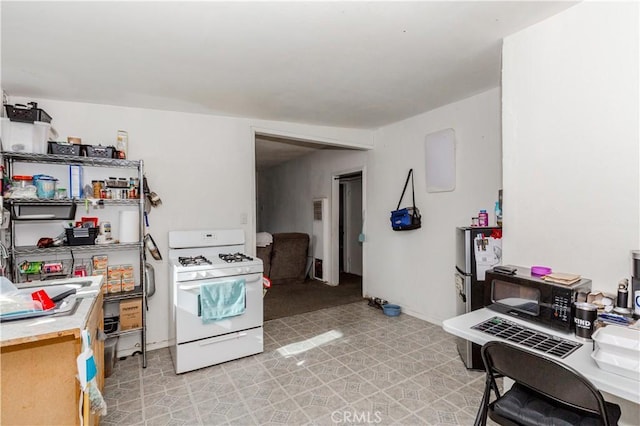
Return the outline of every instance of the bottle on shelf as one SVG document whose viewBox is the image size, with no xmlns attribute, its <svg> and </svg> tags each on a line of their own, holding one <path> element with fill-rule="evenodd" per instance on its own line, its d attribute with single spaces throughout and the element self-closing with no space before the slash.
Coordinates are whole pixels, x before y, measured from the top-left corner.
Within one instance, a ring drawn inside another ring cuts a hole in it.
<svg viewBox="0 0 640 426">
<path fill-rule="evenodd" d="M 126 159 L 128 156 L 128 133 L 122 130 L 118 130 L 117 136 L 116 147 L 120 159 Z"/>
<path fill-rule="evenodd" d="M 500 204 L 499 201 L 496 201 L 495 204 L 495 209 L 494 207 L 495 212 L 496 222 L 496 226 L 501 227 L 502 225 L 502 212 L 500 208 Z"/>
<path fill-rule="evenodd" d="M 487 214 L 486 210 L 480 210 L 478 217 L 479 221 L 479 226 L 481 227 L 485 227 L 489 226 L 488 213 Z"/>
</svg>

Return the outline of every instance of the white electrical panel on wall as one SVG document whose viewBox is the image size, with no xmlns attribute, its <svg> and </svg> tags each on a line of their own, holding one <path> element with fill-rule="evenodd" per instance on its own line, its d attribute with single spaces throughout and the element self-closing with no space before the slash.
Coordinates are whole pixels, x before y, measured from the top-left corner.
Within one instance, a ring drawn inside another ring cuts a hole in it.
<svg viewBox="0 0 640 426">
<path fill-rule="evenodd" d="M 322 281 L 328 281 L 328 268 L 330 236 L 329 237 L 328 202 L 328 198 L 319 198 L 313 200 L 313 223 L 312 230 L 313 234 L 312 239 L 312 248 L 313 256 L 311 268 L 313 278 Z"/>
<path fill-rule="evenodd" d="M 455 177 L 456 173 L 455 160 L 455 130 L 450 128 L 435 132 L 427 135 L 425 139 L 426 171 L 426 186 L 427 192 L 442 192 L 453 191 L 455 188 Z"/>
</svg>

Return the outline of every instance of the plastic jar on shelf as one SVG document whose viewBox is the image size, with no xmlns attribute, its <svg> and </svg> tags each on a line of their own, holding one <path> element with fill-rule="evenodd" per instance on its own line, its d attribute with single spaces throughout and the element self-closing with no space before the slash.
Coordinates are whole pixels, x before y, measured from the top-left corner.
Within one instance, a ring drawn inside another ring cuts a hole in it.
<svg viewBox="0 0 640 426">
<path fill-rule="evenodd" d="M 36 187 L 36 193 L 38 198 L 42 198 L 51 199 L 55 197 L 56 191 L 57 179 L 51 176 L 45 175 L 33 175 L 33 182 Z"/>
<path fill-rule="evenodd" d="M 33 184 L 33 176 L 28 175 L 13 175 L 11 181 L 11 186 L 13 189 L 20 188 L 24 188 L 28 186 Z"/>
<path fill-rule="evenodd" d="M 481 227 L 485 227 L 489 226 L 488 213 L 487 214 L 486 210 L 480 210 L 478 217 L 479 221 L 479 226 Z"/>
<path fill-rule="evenodd" d="M 101 198 L 101 193 L 103 185 L 103 182 L 99 180 L 93 180 L 92 182 L 93 198 Z"/>
</svg>

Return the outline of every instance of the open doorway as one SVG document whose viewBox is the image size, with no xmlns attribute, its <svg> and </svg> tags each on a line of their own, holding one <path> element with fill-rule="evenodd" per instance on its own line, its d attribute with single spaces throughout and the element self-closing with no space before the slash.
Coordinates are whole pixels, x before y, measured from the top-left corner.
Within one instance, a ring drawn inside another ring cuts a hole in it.
<svg viewBox="0 0 640 426">
<path fill-rule="evenodd" d="M 362 258 L 363 254 L 362 247 L 362 227 L 363 223 L 362 214 L 363 207 L 362 202 L 362 171 L 356 172 L 338 176 L 339 184 L 339 255 L 339 270 L 340 274 L 350 274 L 362 277 L 363 263 Z"/>
<path fill-rule="evenodd" d="M 363 207 L 362 170 L 354 172 L 343 174 L 336 177 L 339 186 L 338 221 L 338 287 L 349 287 L 359 294 L 363 294 L 362 285 L 363 279 Z"/>
<path fill-rule="evenodd" d="M 362 301 L 362 283 L 363 265 L 362 244 L 358 239 L 362 231 L 363 193 L 365 150 L 286 138 L 255 134 L 256 186 L 256 234 L 268 234 L 263 247 L 257 247 L 257 256 L 264 261 L 265 275 L 272 280 L 271 288 L 264 297 L 264 320 L 275 319 L 325 307 Z M 297 254 L 281 244 L 286 237 L 291 240 L 291 233 L 309 235 L 308 260 L 305 278 L 283 280 L 277 271 L 282 259 L 288 260 L 290 256 L 281 257 L 281 253 Z M 343 220 L 343 251 L 338 255 L 338 206 L 340 202 L 336 194 L 340 189 L 340 178 L 343 186 L 342 216 Z M 341 279 L 339 269 L 354 279 Z M 338 265 L 339 256 L 344 259 L 342 267 Z M 352 168 L 338 173 L 345 165 Z M 341 176 L 348 173 L 354 176 Z"/>
</svg>

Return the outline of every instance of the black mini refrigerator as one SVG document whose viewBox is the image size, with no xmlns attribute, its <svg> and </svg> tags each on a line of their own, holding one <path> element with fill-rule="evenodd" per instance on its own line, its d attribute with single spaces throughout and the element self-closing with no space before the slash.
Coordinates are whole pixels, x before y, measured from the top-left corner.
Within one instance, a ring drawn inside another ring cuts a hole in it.
<svg viewBox="0 0 640 426">
<path fill-rule="evenodd" d="M 455 280 L 456 306 L 456 315 L 461 315 L 485 307 L 485 272 L 502 263 L 502 229 L 498 227 L 457 227 L 456 232 L 456 257 Z M 457 338 L 457 348 L 463 362 L 468 369 L 480 370 L 484 369 L 480 353 L 480 346 L 464 339 Z"/>
</svg>

